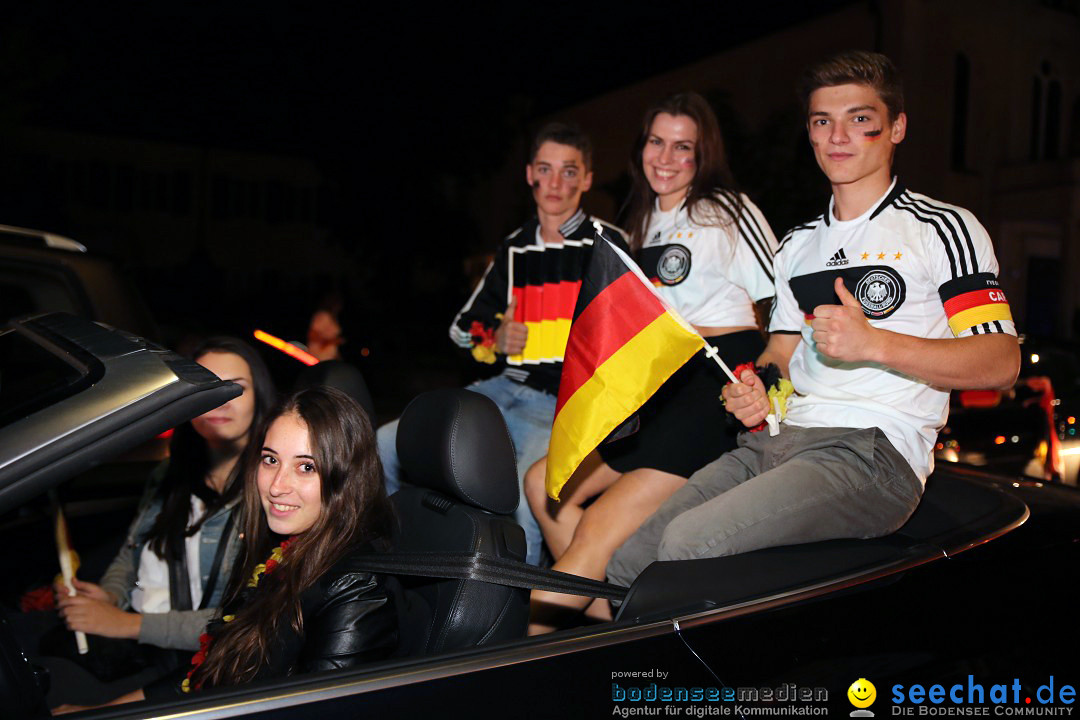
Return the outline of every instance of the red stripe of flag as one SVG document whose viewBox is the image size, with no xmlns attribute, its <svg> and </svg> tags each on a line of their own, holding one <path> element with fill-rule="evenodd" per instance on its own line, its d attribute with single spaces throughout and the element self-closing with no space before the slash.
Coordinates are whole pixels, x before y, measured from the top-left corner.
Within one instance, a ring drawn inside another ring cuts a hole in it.
<svg viewBox="0 0 1080 720">
<path fill-rule="evenodd" d="M 565 281 L 558 283 L 546 283 L 542 286 L 513 287 L 512 295 L 517 301 L 517 310 L 513 319 L 517 322 L 566 319 L 571 321 L 581 285 L 580 281 Z M 526 317 L 526 306 L 533 308 Z M 543 298 L 540 303 L 535 302 L 537 297 Z M 530 297 L 531 303 L 526 301 L 526 297 Z M 539 307 L 539 312 L 535 311 Z"/>
<path fill-rule="evenodd" d="M 581 285 L 581 280 L 576 281 L 561 281 L 559 289 L 559 304 L 558 317 L 563 318 L 572 319 Z"/>
<path fill-rule="evenodd" d="M 554 320 L 558 318 L 559 302 L 558 294 L 559 288 L 559 283 L 544 283 L 542 291 L 542 305 L 541 320 Z"/>
<path fill-rule="evenodd" d="M 525 301 L 523 310 L 524 310 L 522 322 L 540 322 L 543 318 L 542 314 L 543 292 L 542 286 L 529 285 L 524 288 Z"/>
<path fill-rule="evenodd" d="M 642 291 L 640 280 L 631 272 L 627 271 L 605 287 L 585 308 L 572 326 L 564 362 L 556 410 L 556 415 L 565 403 L 593 374 L 600 365 L 665 311 L 664 305 L 651 293 Z"/>
<path fill-rule="evenodd" d="M 999 289 L 981 289 L 967 292 L 945 301 L 944 306 L 947 316 L 951 317 L 965 310 L 985 305 L 1006 303 L 1004 292 Z"/>
</svg>

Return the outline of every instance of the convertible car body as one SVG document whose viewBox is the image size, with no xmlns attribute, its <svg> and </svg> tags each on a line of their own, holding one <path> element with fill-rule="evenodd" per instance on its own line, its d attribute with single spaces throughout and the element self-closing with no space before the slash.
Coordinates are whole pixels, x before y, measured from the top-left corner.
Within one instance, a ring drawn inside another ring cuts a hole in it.
<svg viewBox="0 0 1080 720">
<path fill-rule="evenodd" d="M 1068 487 L 988 474 L 962 465 L 948 465 L 930 478 L 923 503 L 911 521 L 895 534 L 878 540 L 814 543 L 704 561 L 653 564 L 630 589 L 613 622 L 392 661 L 348 671 L 305 676 L 199 695 L 168 705 L 135 704 L 89 711 L 85 717 L 146 718 L 416 717 L 420 716 L 527 717 L 823 715 L 859 712 L 865 715 L 976 714 L 1068 714 L 1080 680 L 1075 613 L 1079 592 L 1072 578 L 1080 564 L 1080 492 Z M 0 540 L 28 556 L 56 554 L 41 547 L 41 495 L 62 483 L 61 498 L 75 498 L 82 514 L 71 522 L 76 543 L 80 523 L 104 534 L 108 525 L 94 514 L 124 516 L 123 506 L 93 493 L 123 495 L 118 486 L 84 481 L 110 455 L 223 402 L 237 390 L 197 366 L 138 338 L 63 314 L 12 321 L 0 334 Z M 45 680 L 26 659 L 5 625 L 0 627 L 0 716 L 19 720 L 48 716 L 41 692 Z M 34 572 L 48 580 L 58 569 L 12 557 L 4 587 L 5 611 L 14 612 L 12 594 L 34 583 Z M 873 684 L 875 696 L 847 693 L 856 680 Z"/>
</svg>

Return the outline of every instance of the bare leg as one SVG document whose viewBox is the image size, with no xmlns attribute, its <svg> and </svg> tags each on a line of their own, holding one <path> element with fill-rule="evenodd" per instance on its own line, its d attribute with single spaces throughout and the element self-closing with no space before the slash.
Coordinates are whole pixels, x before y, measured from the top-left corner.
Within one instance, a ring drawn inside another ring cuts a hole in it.
<svg viewBox="0 0 1080 720">
<path fill-rule="evenodd" d="M 547 496 L 545 487 L 546 457 L 533 464 L 525 474 L 525 495 L 540 527 L 549 550 L 556 561 L 564 554 L 572 539 L 583 512 L 583 503 L 602 492 L 619 479 L 620 475 L 600 460 L 599 454 L 593 451 L 584 461 L 564 487 L 557 502 Z"/>
<path fill-rule="evenodd" d="M 665 500 L 686 483 L 686 478 L 648 468 L 632 471 L 623 475 L 583 512 L 570 545 L 552 569 L 594 579 L 603 579 L 606 566 L 612 555 Z M 531 594 L 532 614 L 529 635 L 553 631 L 557 622 L 554 616 L 560 610 L 582 611 L 593 601 L 585 597 L 535 590 Z"/>
</svg>

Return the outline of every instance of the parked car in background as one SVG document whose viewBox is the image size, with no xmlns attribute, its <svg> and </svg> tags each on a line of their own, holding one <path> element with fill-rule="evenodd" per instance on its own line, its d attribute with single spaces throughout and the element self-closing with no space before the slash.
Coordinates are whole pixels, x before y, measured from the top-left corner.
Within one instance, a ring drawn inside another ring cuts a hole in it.
<svg viewBox="0 0 1080 720">
<path fill-rule="evenodd" d="M 140 295 L 129 278 L 123 274 L 111 260 L 89 252 L 85 246 L 72 239 L 50 233 L 22 228 L 0 225 L 0 322 L 27 314 L 60 311 L 107 324 L 155 341 L 160 341 L 160 332 Z"/>
<path fill-rule="evenodd" d="M 1022 346 L 1022 364 L 1018 380 L 1011 389 L 958 391 L 952 394 L 950 416 L 938 439 L 935 455 L 938 461 L 966 463 L 1008 477 L 1029 478 L 1077 485 L 1080 460 L 1080 363 L 1073 351 L 1044 342 L 1025 341 Z"/>
</svg>

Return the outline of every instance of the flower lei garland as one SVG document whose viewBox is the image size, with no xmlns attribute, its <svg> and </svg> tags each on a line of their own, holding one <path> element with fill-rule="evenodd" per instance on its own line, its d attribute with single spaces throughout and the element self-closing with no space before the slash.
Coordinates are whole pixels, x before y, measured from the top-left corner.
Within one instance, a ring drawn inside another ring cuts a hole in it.
<svg viewBox="0 0 1080 720">
<path fill-rule="evenodd" d="M 273 549 L 270 556 L 265 563 L 261 563 L 255 566 L 251 579 L 247 583 L 247 588 L 254 588 L 258 586 L 261 575 L 270 573 L 282 562 L 286 548 L 295 541 L 296 535 L 289 538 Z M 191 668 L 181 683 L 181 690 L 185 693 L 191 692 L 191 678 L 196 670 L 205 662 L 213 637 L 210 633 L 203 632 L 199 638 L 200 648 L 193 656 L 191 662 Z M 226 623 L 233 621 L 236 616 L 231 614 L 222 616 L 222 621 Z M 200 690 L 203 684 L 199 683 L 193 689 Z"/>
<path fill-rule="evenodd" d="M 271 555 L 265 563 L 261 563 L 255 566 L 251 579 L 247 582 L 247 587 L 254 588 L 258 585 L 260 578 L 263 574 L 272 572 L 280 563 L 283 559 L 284 551 L 296 538 L 293 536 L 283 542 L 272 550 Z"/>
<path fill-rule="evenodd" d="M 475 321 L 471 324 L 469 332 L 472 338 L 474 345 L 471 352 L 475 360 L 488 364 L 493 364 L 496 360 L 496 355 L 494 333 L 493 329 L 484 325 L 478 321 Z"/>
</svg>

